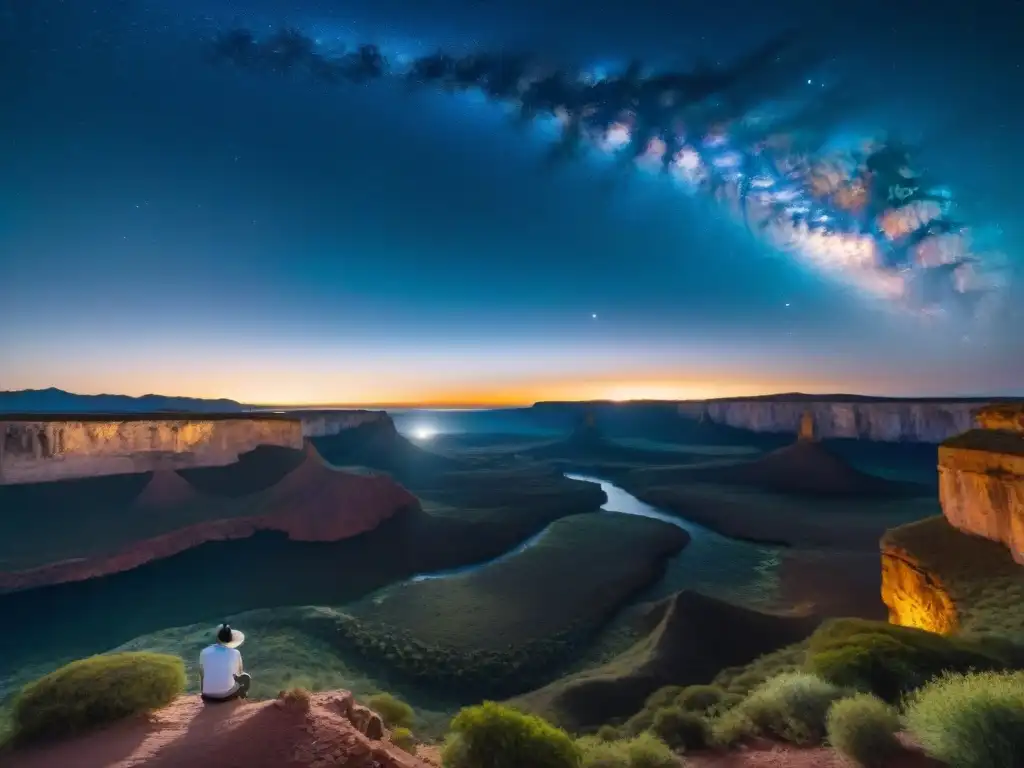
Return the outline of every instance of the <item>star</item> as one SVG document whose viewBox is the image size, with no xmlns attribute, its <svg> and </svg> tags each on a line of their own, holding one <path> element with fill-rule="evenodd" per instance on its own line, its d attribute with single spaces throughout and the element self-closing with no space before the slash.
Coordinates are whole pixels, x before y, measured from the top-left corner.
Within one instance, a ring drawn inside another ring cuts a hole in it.
<svg viewBox="0 0 1024 768">
<path fill-rule="evenodd" d="M 597 313 L 592 313 L 591 315 L 592 319 L 595 319 L 595 321 L 598 317 Z"/>
</svg>

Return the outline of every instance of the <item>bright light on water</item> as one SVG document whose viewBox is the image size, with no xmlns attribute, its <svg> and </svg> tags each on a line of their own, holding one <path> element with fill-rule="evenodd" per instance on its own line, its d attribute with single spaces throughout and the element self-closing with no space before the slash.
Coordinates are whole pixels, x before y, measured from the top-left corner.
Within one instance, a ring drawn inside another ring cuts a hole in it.
<svg viewBox="0 0 1024 768">
<path fill-rule="evenodd" d="M 436 434 L 436 430 L 433 428 L 425 426 L 421 426 L 413 429 L 411 433 L 414 439 L 420 441 L 427 441 L 433 438 Z"/>
</svg>

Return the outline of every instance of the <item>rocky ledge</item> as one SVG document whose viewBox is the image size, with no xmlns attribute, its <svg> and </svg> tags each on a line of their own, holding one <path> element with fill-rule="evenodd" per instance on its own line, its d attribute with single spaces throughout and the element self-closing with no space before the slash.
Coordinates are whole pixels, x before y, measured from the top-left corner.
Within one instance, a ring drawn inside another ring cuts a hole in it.
<svg viewBox="0 0 1024 768">
<path fill-rule="evenodd" d="M 964 532 L 1000 542 L 1006 546 L 1016 562 L 1024 564 L 1024 404 L 992 406 L 978 413 L 978 424 L 983 428 L 972 430 L 944 442 L 939 449 L 940 499 L 945 517 L 955 527 Z"/>
<path fill-rule="evenodd" d="M 51 768 L 55 766 L 138 766 L 148 768 L 179 768 L 183 766 L 245 766 L 249 768 L 307 768 L 345 765 L 350 768 L 428 768 L 429 764 L 392 743 L 377 714 L 355 703 L 351 693 L 343 691 L 310 694 L 299 690 L 268 701 L 244 701 L 206 707 L 197 696 L 185 696 L 144 718 L 132 718 L 96 732 L 34 748 L 15 751 L 5 756 L 4 765 L 8 768 Z"/>
</svg>

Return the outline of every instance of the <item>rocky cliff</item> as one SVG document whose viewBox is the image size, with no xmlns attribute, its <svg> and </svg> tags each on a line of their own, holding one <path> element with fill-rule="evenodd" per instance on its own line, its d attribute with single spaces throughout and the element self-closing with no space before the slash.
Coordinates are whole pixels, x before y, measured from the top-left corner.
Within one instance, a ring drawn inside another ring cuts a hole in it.
<svg viewBox="0 0 1024 768">
<path fill-rule="evenodd" d="M 304 437 L 333 437 L 366 424 L 392 425 L 390 417 L 385 411 L 336 410 L 235 414 L 153 414 L 141 415 L 63 414 L 0 416 L 0 484 L 32 483 L 121 474 L 229 465 L 237 461 L 240 455 L 262 445 L 302 449 Z"/>
<path fill-rule="evenodd" d="M 944 441 L 939 448 L 939 492 L 943 515 L 890 530 L 882 539 L 882 595 L 893 622 L 948 634 L 959 629 L 992 632 L 1015 620 L 1016 612 L 1005 609 L 1018 601 L 1024 586 L 1024 475 L 1024 403 L 985 407 L 976 414 L 978 427 Z"/>
<path fill-rule="evenodd" d="M 1024 564 L 1024 405 L 1016 405 L 990 407 L 979 413 L 978 424 L 986 428 L 972 430 L 943 442 L 939 449 L 939 491 L 944 515 L 953 526 L 964 532 L 1005 544 L 1016 563 Z"/>
<path fill-rule="evenodd" d="M 889 442 L 912 442 L 937 443 L 973 428 L 976 413 L 987 403 L 982 401 L 968 400 L 935 401 L 929 400 L 891 400 L 853 397 L 817 398 L 806 396 L 781 396 L 775 397 L 684 402 L 679 404 L 679 414 L 756 432 L 799 434 L 804 417 L 810 413 L 815 436 L 820 439 L 849 438 Z"/>
<path fill-rule="evenodd" d="M 343 411 L 335 410 L 333 411 L 296 411 L 289 414 L 294 417 L 299 418 L 302 424 L 302 433 L 304 437 L 314 438 L 335 436 L 347 430 L 359 427 L 365 424 L 391 424 L 391 418 L 387 412 L 383 411 L 351 410 Z"/>
<path fill-rule="evenodd" d="M 276 414 L 248 415 L 207 415 L 190 417 L 178 414 L 157 414 L 141 416 L 55 415 L 45 417 L 11 416 L 0 422 L 0 484 L 33 483 L 88 477 L 198 467 L 223 466 L 237 461 L 239 455 L 262 445 L 268 445 L 302 449 L 303 425 L 298 419 Z"/>
</svg>

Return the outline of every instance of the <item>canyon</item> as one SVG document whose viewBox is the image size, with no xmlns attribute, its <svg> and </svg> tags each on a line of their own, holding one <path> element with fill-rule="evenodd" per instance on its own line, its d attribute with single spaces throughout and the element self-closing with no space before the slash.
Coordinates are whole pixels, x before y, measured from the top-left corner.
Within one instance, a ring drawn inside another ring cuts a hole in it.
<svg viewBox="0 0 1024 768">
<path fill-rule="evenodd" d="M 213 414 L 163 413 L 145 414 L 0 414 L 0 485 L 47 482 L 112 475 L 223 466 L 237 462 L 240 455 L 263 445 L 302 450 L 304 438 L 332 436 L 367 423 L 390 424 L 390 417 L 383 411 L 284 411 Z"/>
</svg>

